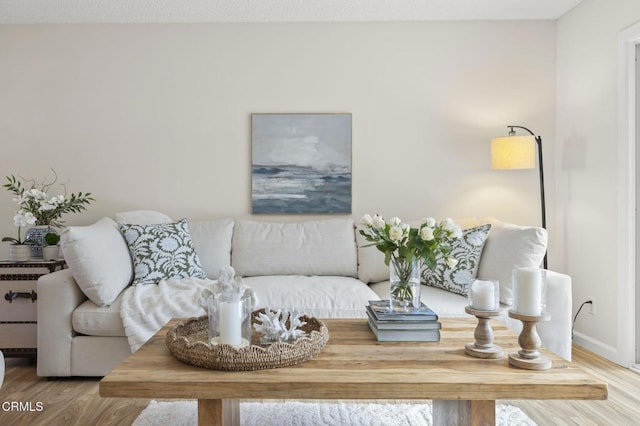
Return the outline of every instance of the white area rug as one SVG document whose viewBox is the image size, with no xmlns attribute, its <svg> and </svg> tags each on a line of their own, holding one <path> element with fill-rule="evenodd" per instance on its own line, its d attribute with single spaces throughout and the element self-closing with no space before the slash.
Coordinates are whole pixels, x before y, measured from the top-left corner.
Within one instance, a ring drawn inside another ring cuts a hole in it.
<svg viewBox="0 0 640 426">
<path fill-rule="evenodd" d="M 399 404 L 365 403 L 266 402 L 240 402 L 241 425 L 245 426 L 254 425 L 258 426 L 273 425 L 283 426 L 304 425 L 329 425 L 344 426 L 348 425 L 359 426 L 369 425 L 374 426 L 393 426 L 397 425 L 426 426 L 432 424 L 431 403 L 407 403 Z M 152 400 L 134 422 L 134 426 L 197 426 L 197 401 L 156 402 Z M 496 404 L 496 424 L 507 426 L 532 426 L 536 425 L 527 415 L 518 408 L 510 405 Z"/>
</svg>

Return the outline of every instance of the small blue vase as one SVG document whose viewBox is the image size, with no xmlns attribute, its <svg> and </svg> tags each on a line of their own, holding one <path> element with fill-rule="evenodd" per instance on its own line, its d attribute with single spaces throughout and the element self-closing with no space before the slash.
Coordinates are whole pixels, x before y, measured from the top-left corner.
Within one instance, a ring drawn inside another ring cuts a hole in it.
<svg viewBox="0 0 640 426">
<path fill-rule="evenodd" d="M 48 233 L 55 233 L 55 230 L 51 227 L 47 225 L 37 225 L 32 227 L 25 232 L 25 240 L 30 246 L 31 258 L 43 258 L 42 247 L 46 245 L 44 237 Z"/>
</svg>

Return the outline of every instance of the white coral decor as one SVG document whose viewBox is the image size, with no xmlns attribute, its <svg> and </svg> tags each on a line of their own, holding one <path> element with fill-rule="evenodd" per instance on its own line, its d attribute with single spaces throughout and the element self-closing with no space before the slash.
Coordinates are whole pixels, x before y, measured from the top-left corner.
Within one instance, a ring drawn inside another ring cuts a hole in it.
<svg viewBox="0 0 640 426">
<path fill-rule="evenodd" d="M 198 303 L 203 309 L 207 310 L 212 301 L 220 298 L 223 294 L 237 300 L 249 298 L 249 307 L 252 311 L 258 304 L 258 298 L 253 289 L 245 285 L 241 277 L 235 276 L 235 271 L 233 267 L 229 266 L 225 266 L 221 268 L 218 279 L 212 283 L 211 288 L 205 288 L 201 291 Z"/>
<path fill-rule="evenodd" d="M 265 340 L 272 341 L 292 341 L 307 334 L 299 328 L 307 323 L 300 319 L 302 315 L 296 311 L 291 312 L 278 309 L 277 311 L 271 311 L 270 308 L 266 308 L 264 313 L 260 313 L 256 318 L 256 322 L 253 326 L 256 332 L 263 334 Z M 289 320 L 289 326 L 287 327 L 287 320 Z"/>
</svg>

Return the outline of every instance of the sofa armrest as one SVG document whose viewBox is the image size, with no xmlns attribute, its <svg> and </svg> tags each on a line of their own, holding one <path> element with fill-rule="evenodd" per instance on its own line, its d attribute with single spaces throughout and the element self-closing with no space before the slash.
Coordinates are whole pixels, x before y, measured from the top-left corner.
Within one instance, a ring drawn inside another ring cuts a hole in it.
<svg viewBox="0 0 640 426">
<path fill-rule="evenodd" d="M 559 355 L 569 361 L 571 361 L 572 327 L 572 281 L 569 275 L 547 270 L 546 273 L 547 291 L 546 300 L 546 312 L 551 317 L 550 321 L 539 323 L 537 327 L 540 336 L 544 347 Z"/>
<path fill-rule="evenodd" d="M 71 370 L 71 347 L 73 335 L 72 324 L 72 312 L 87 299 L 76 283 L 69 269 L 66 269 L 42 276 L 38 279 L 37 286 L 38 301 L 37 303 L 38 331 L 37 376 L 70 376 Z"/>
</svg>

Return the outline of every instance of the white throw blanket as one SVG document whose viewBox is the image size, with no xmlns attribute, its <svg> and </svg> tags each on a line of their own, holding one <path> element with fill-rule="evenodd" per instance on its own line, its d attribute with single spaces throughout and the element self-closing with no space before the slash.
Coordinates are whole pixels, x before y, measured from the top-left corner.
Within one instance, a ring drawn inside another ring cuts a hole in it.
<svg viewBox="0 0 640 426">
<path fill-rule="evenodd" d="M 200 305 L 201 292 L 206 289 L 212 290 L 213 285 L 217 281 L 206 279 L 187 278 L 178 280 L 164 280 L 155 285 L 138 285 L 127 288 L 123 295 L 120 313 L 132 353 L 136 351 L 172 318 L 185 318 L 203 315 L 205 311 Z"/>
</svg>

